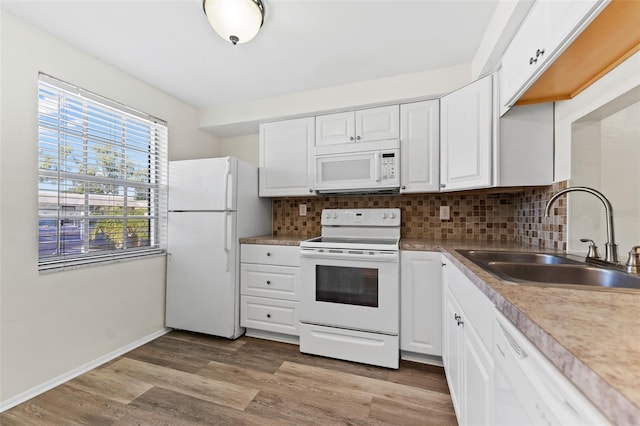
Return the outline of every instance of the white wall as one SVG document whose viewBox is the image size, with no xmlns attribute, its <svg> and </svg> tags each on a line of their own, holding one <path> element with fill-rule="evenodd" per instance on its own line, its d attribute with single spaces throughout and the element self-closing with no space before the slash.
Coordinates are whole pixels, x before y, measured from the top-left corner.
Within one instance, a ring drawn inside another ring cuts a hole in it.
<svg viewBox="0 0 640 426">
<path fill-rule="evenodd" d="M 259 133 L 221 139 L 223 155 L 228 156 L 228 155 L 233 156 L 257 167 L 259 162 Z"/>
<path fill-rule="evenodd" d="M 630 246 L 640 243 L 638 200 L 637 196 L 640 183 L 640 176 L 638 172 L 639 152 L 638 131 L 638 107 L 623 109 L 640 100 L 640 52 L 638 52 L 596 82 L 573 99 L 556 103 L 555 114 L 555 181 L 569 180 L 570 186 L 589 186 L 599 190 L 612 202 L 614 214 L 614 227 L 619 247 L 620 259 L 624 262 Z M 594 240 L 601 250 L 600 254 L 604 257 L 604 244 L 607 240 L 604 207 L 596 198 L 583 194 L 568 194 L 568 251 L 576 253 L 586 253 L 586 244 L 580 242 L 579 238 L 589 238 Z M 627 150 L 623 155 L 619 149 Z"/>
<path fill-rule="evenodd" d="M 320 113 L 413 100 L 438 97 L 471 82 L 471 64 L 464 64 L 445 68 L 366 81 L 303 92 L 294 93 L 270 98 L 260 99 L 201 110 L 200 126 L 218 136 L 223 137 L 258 133 L 258 126 L 260 122 L 315 115 Z"/>
<path fill-rule="evenodd" d="M 571 100 L 557 102 L 555 108 L 555 171 L 554 178 L 556 182 L 567 180 L 571 178 L 571 156 L 572 124 L 598 108 L 610 102 L 640 85 L 640 52 L 638 52 L 597 81 L 584 91 Z"/>
<path fill-rule="evenodd" d="M 620 260 L 624 262 L 631 247 L 640 244 L 640 100 L 612 114 L 574 124 L 572 151 L 571 186 L 589 186 L 602 192 L 609 199 L 613 206 L 615 235 L 619 250 Z M 568 245 L 571 250 L 584 252 L 584 244 L 579 241 L 580 237 L 593 239 L 600 247 L 607 240 L 604 208 L 596 198 L 581 194 L 572 195 L 570 199 Z"/>
<path fill-rule="evenodd" d="M 216 139 L 198 129 L 196 110 L 135 78 L 38 30 L 5 12 L 0 11 L 1 47 L 0 88 L 1 92 L 0 169 L 0 399 L 2 406 L 28 393 L 33 388 L 164 328 L 165 258 L 159 257 L 63 272 L 38 274 L 37 201 L 37 78 L 40 71 L 166 120 L 169 125 L 170 159 L 221 155 L 221 147 Z"/>
</svg>

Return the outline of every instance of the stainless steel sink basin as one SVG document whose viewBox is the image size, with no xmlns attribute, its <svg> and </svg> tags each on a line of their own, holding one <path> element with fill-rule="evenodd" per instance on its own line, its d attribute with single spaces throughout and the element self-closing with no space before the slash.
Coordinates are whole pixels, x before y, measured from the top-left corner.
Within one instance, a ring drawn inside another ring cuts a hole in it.
<svg viewBox="0 0 640 426">
<path fill-rule="evenodd" d="M 541 264 L 523 263 L 491 262 L 488 266 L 497 276 L 502 276 L 511 281 L 544 283 L 558 285 L 575 285 L 608 288 L 621 288 L 640 289 L 640 277 L 619 271 L 578 264 L 553 264 L 549 265 Z"/>
<path fill-rule="evenodd" d="M 545 253 L 520 252 L 502 251 L 478 250 L 458 250 L 458 252 L 478 264 L 486 264 L 492 262 L 505 262 L 524 263 L 547 264 L 581 264 L 576 260 L 570 259 L 565 256 Z"/>
<path fill-rule="evenodd" d="M 551 286 L 590 289 L 640 289 L 640 276 L 629 274 L 613 269 L 597 267 L 557 254 L 500 251 L 480 250 L 459 250 L 457 251 L 487 271 L 506 282 L 523 285 Z"/>
</svg>

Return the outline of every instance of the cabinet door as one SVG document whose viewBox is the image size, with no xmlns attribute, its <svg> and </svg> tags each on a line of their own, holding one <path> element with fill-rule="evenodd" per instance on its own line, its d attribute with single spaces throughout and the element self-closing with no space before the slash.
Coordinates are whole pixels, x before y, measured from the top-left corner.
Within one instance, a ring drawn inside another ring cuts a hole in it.
<svg viewBox="0 0 640 426">
<path fill-rule="evenodd" d="M 492 159 L 493 115 L 492 100 L 493 76 L 489 75 L 443 97 L 441 101 L 441 187 L 443 191 L 470 189 L 488 187 L 492 184 Z"/>
<path fill-rule="evenodd" d="M 500 102 L 502 106 L 511 106 L 530 84 L 526 84 L 534 74 L 538 66 L 542 63 L 540 55 L 536 58 L 537 50 L 544 50 L 543 33 L 546 12 L 538 1 L 533 7 L 513 38 L 503 55 L 500 82 Z"/>
<path fill-rule="evenodd" d="M 591 12 L 604 0 L 582 0 L 580 1 L 563 1 L 541 2 L 539 7 L 543 9 L 545 14 L 544 39 L 544 45 L 547 50 L 544 55 L 548 58 L 553 59 L 560 50 L 564 50 L 569 41 L 575 38 L 581 30 L 581 24 L 589 20 Z"/>
<path fill-rule="evenodd" d="M 443 346 L 442 350 L 443 354 L 443 364 L 445 369 L 445 373 L 456 416 L 459 424 L 463 424 L 461 405 L 461 388 L 463 375 L 462 364 L 462 347 L 463 329 L 461 325 L 458 325 L 458 318 L 462 316 L 462 310 L 452 294 L 445 285 L 443 301 Z"/>
<path fill-rule="evenodd" d="M 259 196 L 307 196 L 314 195 L 313 182 L 314 177 L 313 168 L 313 144 L 315 132 L 315 117 L 304 118 L 261 124 L 260 129 L 260 155 L 259 161 L 260 169 Z"/>
<path fill-rule="evenodd" d="M 432 100 L 400 105 L 401 131 L 400 135 L 401 141 L 401 193 L 430 192 L 439 192 L 440 164 L 440 137 L 439 100 Z"/>
<path fill-rule="evenodd" d="M 316 117 L 316 133 L 315 146 L 323 146 L 328 145 L 350 143 L 355 142 L 355 115 L 353 111 L 348 112 L 324 115 Z"/>
<path fill-rule="evenodd" d="M 401 251 L 401 307 L 400 346 L 401 350 L 430 355 L 440 356 L 442 352 L 441 348 L 442 310 L 442 254 L 434 252 L 414 251 Z"/>
<path fill-rule="evenodd" d="M 483 344 L 480 338 L 471 324 L 463 317 L 464 337 L 462 347 L 462 358 L 464 375 L 461 400 L 463 408 L 462 412 L 463 424 L 476 425 L 489 425 L 494 424 L 493 417 L 493 362 L 492 357 Z"/>
<path fill-rule="evenodd" d="M 383 140 L 399 139 L 399 105 L 388 106 L 355 111 L 355 128 L 356 142 L 367 142 Z"/>
</svg>

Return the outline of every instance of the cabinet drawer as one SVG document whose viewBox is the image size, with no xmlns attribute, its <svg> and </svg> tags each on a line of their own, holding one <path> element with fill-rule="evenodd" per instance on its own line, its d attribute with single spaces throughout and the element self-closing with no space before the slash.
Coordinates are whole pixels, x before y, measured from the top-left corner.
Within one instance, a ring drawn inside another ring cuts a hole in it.
<svg viewBox="0 0 640 426">
<path fill-rule="evenodd" d="M 241 263 L 253 263 L 273 265 L 292 266 L 300 266 L 299 251 L 300 251 L 299 246 L 260 245 L 254 244 L 241 244 Z"/>
<path fill-rule="evenodd" d="M 241 326 L 243 327 L 268 331 L 299 336 L 298 302 L 271 299 L 249 296 L 241 296 Z"/>
<path fill-rule="evenodd" d="M 300 269 L 297 267 L 243 263 L 241 265 L 241 294 L 269 298 L 284 299 L 298 301 L 299 299 L 298 292 L 300 276 Z"/>
</svg>

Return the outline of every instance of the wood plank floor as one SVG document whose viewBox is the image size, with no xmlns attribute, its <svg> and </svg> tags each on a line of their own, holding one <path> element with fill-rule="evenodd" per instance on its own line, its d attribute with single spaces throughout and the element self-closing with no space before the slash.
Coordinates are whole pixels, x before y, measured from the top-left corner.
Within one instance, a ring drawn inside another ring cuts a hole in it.
<svg viewBox="0 0 640 426">
<path fill-rule="evenodd" d="M 261 425 L 456 425 L 455 414 L 442 368 L 402 361 L 399 371 L 303 354 L 293 345 L 247 337 L 232 341 L 194 333 L 173 331 L 87 373 L 0 414 L 0 424 L 6 425 Z"/>
</svg>

